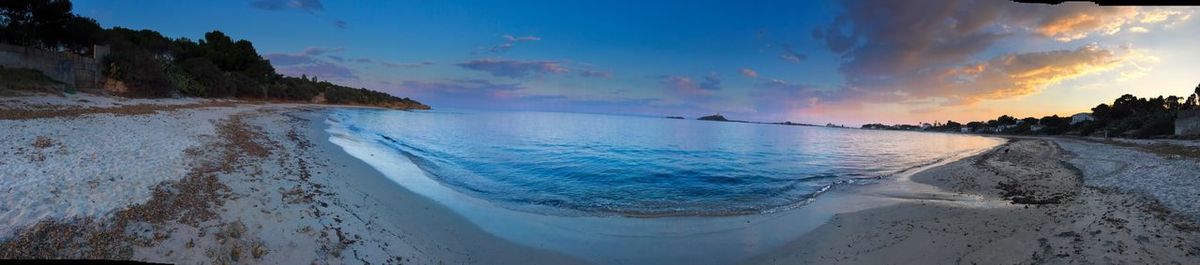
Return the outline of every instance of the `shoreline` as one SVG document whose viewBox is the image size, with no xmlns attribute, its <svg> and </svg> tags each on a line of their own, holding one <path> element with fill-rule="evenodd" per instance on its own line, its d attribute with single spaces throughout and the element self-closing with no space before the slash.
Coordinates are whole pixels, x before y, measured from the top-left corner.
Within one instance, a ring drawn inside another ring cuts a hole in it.
<svg viewBox="0 0 1200 265">
<path fill-rule="evenodd" d="M 703 216 L 678 216 L 647 218 L 620 216 L 567 216 L 545 215 L 508 209 L 483 200 L 453 191 L 428 177 L 404 156 L 388 149 L 357 143 L 372 140 L 354 138 L 334 127 L 335 135 L 344 135 L 342 139 L 335 139 L 339 145 L 350 145 L 353 156 L 358 157 L 406 188 L 447 206 L 484 230 L 506 240 L 551 250 L 598 264 L 630 263 L 635 264 L 725 264 L 738 262 L 767 252 L 807 233 L 827 221 L 833 214 L 879 207 L 916 197 L 939 197 L 945 200 L 973 200 L 930 191 L 904 198 L 895 194 L 863 194 L 845 191 L 863 188 L 856 185 L 838 185 L 807 205 L 779 212 L 749 215 Z M 967 152 L 902 172 L 879 183 L 865 185 L 865 187 L 877 187 L 902 182 L 901 176 L 911 174 L 975 154 Z M 697 251 L 704 251 L 706 255 L 693 255 Z M 744 242 L 749 238 L 755 239 L 753 243 Z"/>
<path fill-rule="evenodd" d="M 1054 140 L 1036 139 L 1014 139 L 1007 144 L 982 154 L 913 174 L 913 181 L 935 186 L 944 191 L 1003 202 L 1011 207 L 968 207 L 939 200 L 920 200 L 837 215 L 821 227 L 772 253 L 758 257 L 743 264 L 851 264 L 906 263 L 929 264 L 964 263 L 1147 263 L 1195 263 L 1200 260 L 1200 234 L 1195 223 L 1144 195 L 1088 186 L 1085 175 L 1068 166 L 1063 153 Z"/>
<path fill-rule="evenodd" d="M 16 159 L 0 165 L 1 178 L 9 179 L 14 172 L 32 172 L 65 160 L 92 159 L 93 154 L 138 154 L 133 150 L 114 149 L 123 145 L 95 145 L 70 128 L 100 122 L 115 129 L 133 126 L 133 133 L 124 133 L 142 144 L 154 146 L 156 142 L 179 142 L 178 149 L 165 149 L 179 157 L 151 157 L 143 168 L 188 172 L 158 180 L 141 181 L 153 174 L 135 173 L 123 176 L 126 180 L 109 181 L 101 175 L 76 175 L 80 180 L 47 179 L 47 185 L 68 187 L 69 193 L 92 197 L 104 193 L 106 185 L 121 185 L 121 190 L 140 191 L 101 201 L 51 199 L 43 200 L 7 200 L 0 207 L 0 218 L 11 230 L 0 236 L 0 258 L 111 259 L 179 263 L 271 263 L 280 264 L 325 263 L 453 264 L 476 263 L 523 264 L 538 262 L 581 264 L 572 258 L 498 239 L 474 227 L 440 205 L 401 188 L 328 141 L 324 126 L 325 112 L 336 107 L 290 104 L 230 104 L 213 107 L 159 110 L 133 114 L 95 113 L 65 117 L 11 120 L 0 120 L 3 125 L 18 129 L 6 133 L 18 136 L 10 144 L 22 154 L 4 153 Z M 135 129 L 138 125 L 159 121 L 168 125 L 185 121 L 214 127 L 175 134 L 161 134 L 152 129 Z M 15 188 L 22 194 L 52 198 L 60 196 L 28 185 L 6 187 L 10 194 Z M 63 207 L 98 209 L 85 212 L 36 211 Z M 61 164 L 62 175 L 70 175 L 78 164 Z M 34 146 L 36 159 L 27 158 L 34 136 L 38 136 Z M 121 164 L 125 157 L 116 157 L 99 163 Z M 105 168 L 105 164 L 86 163 L 92 167 Z M 101 184 L 78 186 L 77 182 Z M 43 137 L 49 144 L 40 148 Z"/>
<path fill-rule="evenodd" d="M 68 185 L 62 193 L 99 194 L 105 189 L 146 190 L 96 202 L 73 200 L 73 207 L 107 207 L 65 216 L 19 214 L 0 216 L 6 224 L 35 220 L 38 224 L 17 226 L 12 236 L 0 235 L 0 257 L 101 258 L 183 263 L 230 263 L 577 264 L 787 264 L 794 263 L 995 262 L 1028 263 L 1170 261 L 1193 264 L 1200 255 L 1200 233 L 1193 222 L 1180 222 L 1179 216 L 1190 211 L 1170 202 L 1176 193 L 1142 196 L 1138 190 L 1162 190 L 1162 186 L 1142 185 L 1133 190 L 1090 187 L 1096 185 L 1116 185 L 1137 175 L 1129 171 L 1109 173 L 1112 181 L 1097 177 L 1090 163 L 1077 172 L 1064 165 L 1092 159 L 1075 153 L 1103 153 L 1115 146 L 1067 143 L 1064 149 L 1056 139 L 1014 139 L 998 147 L 929 164 L 869 185 L 836 185 L 810 203 L 788 210 L 760 215 L 650 218 L 545 216 L 512 211 L 468 197 L 450 200 L 412 189 L 412 181 L 431 181 L 412 165 L 398 182 L 388 169 L 359 158 L 334 142 L 325 122 L 330 112 L 345 107 L 301 104 L 241 104 L 236 102 L 214 106 L 152 110 L 133 114 L 103 113 L 63 117 L 0 121 L 1 125 L 13 125 L 11 148 L 23 148 L 21 153 L 0 154 L 17 159 L 0 165 L 0 173 L 25 168 L 44 170 L 55 161 L 98 161 L 84 164 L 94 166 L 122 162 L 125 157 L 95 160 L 90 154 L 119 154 L 134 152 L 107 145 L 99 145 L 69 128 L 96 125 L 136 128 L 149 124 L 209 123 L 212 128 L 170 133 L 142 131 L 130 136 L 145 145 L 176 140 L 178 156 L 152 156 L 145 168 L 163 167 L 179 175 L 149 180 L 150 174 L 123 167 L 125 180 L 107 182 L 99 176 L 71 176 L 73 164 L 50 172 L 76 179 L 54 179 L 48 184 L 99 183 L 90 185 Z M 60 209 L 65 201 L 8 201 L 0 210 L 32 205 L 31 209 Z M 105 238 L 127 239 L 97 247 L 86 243 Z M 1129 163 L 1161 163 L 1150 156 Z M 186 196 L 181 192 L 197 188 L 203 196 Z M 60 196 L 25 188 L 35 196 Z M 47 148 L 38 147 L 43 135 L 50 143 Z M 211 215 L 191 216 L 207 210 Z M 387 155 L 379 152 L 358 155 Z"/>
</svg>

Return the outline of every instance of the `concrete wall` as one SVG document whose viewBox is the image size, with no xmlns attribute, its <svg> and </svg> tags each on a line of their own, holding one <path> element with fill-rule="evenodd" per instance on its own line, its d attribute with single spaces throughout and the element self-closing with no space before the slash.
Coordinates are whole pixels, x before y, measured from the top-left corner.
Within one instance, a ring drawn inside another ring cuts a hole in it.
<svg viewBox="0 0 1200 265">
<path fill-rule="evenodd" d="M 1185 110 L 1179 112 L 1175 124 L 1175 134 L 1179 136 L 1195 136 L 1200 135 L 1200 110 Z"/>
<path fill-rule="evenodd" d="M 50 51 L 0 43 L 0 66 L 7 68 L 19 68 L 39 70 L 45 75 L 57 81 L 62 82 L 75 89 L 95 89 L 99 88 L 101 73 L 96 59 L 68 53 Z M 106 48 L 102 50 L 107 52 Z"/>
</svg>

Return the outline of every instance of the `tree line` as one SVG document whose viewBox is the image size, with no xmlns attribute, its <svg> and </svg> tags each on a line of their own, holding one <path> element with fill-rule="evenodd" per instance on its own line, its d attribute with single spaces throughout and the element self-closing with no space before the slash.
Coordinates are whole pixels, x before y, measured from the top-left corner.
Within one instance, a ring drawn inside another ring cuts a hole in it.
<svg viewBox="0 0 1200 265">
<path fill-rule="evenodd" d="M 1002 115 L 989 121 L 975 121 L 964 124 L 953 121 L 932 124 L 927 127 L 916 125 L 887 125 L 875 123 L 863 125 L 863 129 L 917 130 L 959 132 L 966 128 L 969 132 L 1029 135 L 1069 135 L 1100 136 L 1104 135 L 1146 138 L 1160 136 L 1173 135 L 1176 119 L 1180 111 L 1200 110 L 1200 84 L 1192 94 L 1185 97 L 1173 96 L 1160 96 L 1152 98 L 1139 98 L 1129 94 L 1122 95 L 1110 103 L 1102 103 L 1091 109 L 1090 118 L 1074 121 L 1072 117 L 1046 116 L 1041 118 L 1029 117 L 1019 119 L 1008 115 Z"/>
<path fill-rule="evenodd" d="M 202 39 L 168 38 L 153 30 L 136 30 L 118 27 L 104 29 L 93 19 L 72 14 L 72 3 L 67 0 L 0 0 L 0 42 L 49 50 L 74 53 L 87 56 L 93 54 L 94 45 L 108 46 L 111 52 L 101 60 L 106 77 L 122 82 L 129 90 L 127 96 L 150 97 L 164 97 L 185 96 L 213 98 L 243 98 L 300 101 L 308 101 L 322 94 L 328 103 L 374 105 L 404 108 L 429 108 L 417 101 L 363 88 L 353 88 L 305 77 L 288 77 L 278 74 L 268 60 L 259 55 L 251 42 L 246 40 L 236 40 L 219 31 L 207 32 Z"/>
</svg>

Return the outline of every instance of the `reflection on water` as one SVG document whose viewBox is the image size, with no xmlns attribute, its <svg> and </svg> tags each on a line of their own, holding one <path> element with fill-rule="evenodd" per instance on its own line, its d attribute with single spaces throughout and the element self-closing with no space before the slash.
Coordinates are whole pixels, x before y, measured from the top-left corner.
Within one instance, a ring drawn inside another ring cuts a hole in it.
<svg viewBox="0 0 1200 265">
<path fill-rule="evenodd" d="M 570 216 L 670 216 L 735 215 L 774 212 L 802 205 L 832 185 L 863 183 L 966 152 L 996 145 L 995 139 L 962 135 L 788 126 L 605 115 L 533 112 L 432 111 L 416 112 L 339 109 L 332 117 L 352 136 L 407 157 L 439 183 L 455 191 L 507 208 L 531 213 Z"/>
</svg>

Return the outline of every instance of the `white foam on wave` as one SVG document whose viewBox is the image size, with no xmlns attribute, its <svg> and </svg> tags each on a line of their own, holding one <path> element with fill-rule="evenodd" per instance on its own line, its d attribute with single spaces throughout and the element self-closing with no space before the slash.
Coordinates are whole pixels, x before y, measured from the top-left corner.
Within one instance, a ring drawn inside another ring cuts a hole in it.
<svg viewBox="0 0 1200 265">
<path fill-rule="evenodd" d="M 431 199 L 447 207 L 483 230 L 498 237 L 527 246 L 551 250 L 599 264 L 729 264 L 759 255 L 798 238 L 827 221 L 833 214 L 856 211 L 898 203 L 895 199 L 833 192 L 838 189 L 823 188 L 821 200 L 808 200 L 805 207 L 754 215 L 686 217 L 635 218 L 616 216 L 566 216 L 544 215 L 507 209 L 451 189 L 430 177 L 407 157 L 381 142 L 381 138 L 371 132 L 354 132 L 348 128 L 355 120 L 353 110 L 337 110 L 327 119 L 329 140 L 352 156 L 361 160 L 404 188 Z"/>
</svg>

